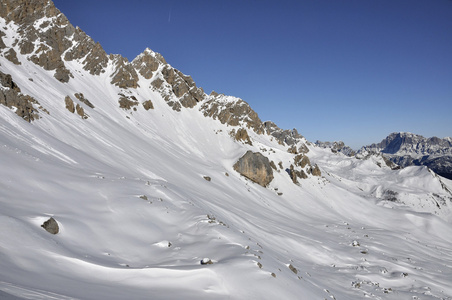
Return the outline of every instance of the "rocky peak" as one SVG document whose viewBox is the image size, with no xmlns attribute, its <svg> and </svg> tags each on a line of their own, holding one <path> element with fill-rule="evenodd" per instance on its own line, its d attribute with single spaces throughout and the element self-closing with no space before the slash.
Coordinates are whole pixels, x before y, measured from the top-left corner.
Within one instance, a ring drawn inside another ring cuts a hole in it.
<svg viewBox="0 0 452 300">
<path fill-rule="evenodd" d="M 105 69 L 108 63 L 108 57 L 106 53 L 100 44 L 95 42 L 84 32 L 78 27 L 74 29 L 73 38 L 74 43 L 72 47 L 65 52 L 64 59 L 67 61 L 80 60 L 84 66 L 84 70 L 89 71 L 93 75 L 98 75 L 105 72 Z"/>
<path fill-rule="evenodd" d="M 294 145 L 300 141 L 304 137 L 298 133 L 297 129 L 288 130 L 284 130 L 278 127 L 274 122 L 270 121 L 267 121 L 263 123 L 263 124 L 267 133 L 272 136 L 277 140 L 279 144 L 283 145 L 285 144 L 290 146 Z"/>
<path fill-rule="evenodd" d="M 362 147 L 359 152 L 363 153 L 368 152 L 377 153 L 381 152 L 386 154 L 409 155 L 421 156 L 426 155 L 452 155 L 452 143 L 450 138 L 441 139 L 437 137 L 426 138 L 421 135 L 405 132 L 396 132 L 389 135 L 379 143 Z"/>
<path fill-rule="evenodd" d="M 414 165 L 425 165 L 438 174 L 447 178 L 452 179 L 452 138 L 448 137 L 442 139 L 437 137 L 426 138 L 420 135 L 406 132 L 396 132 L 389 135 L 379 143 L 362 147 L 358 152 L 357 157 L 365 157 L 374 153 L 379 154 L 383 154 L 392 162 L 403 167 Z"/>
<path fill-rule="evenodd" d="M 118 55 L 110 54 L 110 59 L 114 66 L 114 70 L 115 70 L 111 76 L 112 80 L 111 83 L 121 88 L 138 88 L 138 75 L 132 65 L 124 56 Z"/>
<path fill-rule="evenodd" d="M 348 146 L 347 147 L 343 141 L 327 142 L 318 141 L 318 139 L 315 143 L 316 146 L 323 148 L 330 148 L 333 153 L 342 153 L 347 156 L 354 156 L 356 153 L 353 149 Z"/>
<path fill-rule="evenodd" d="M 148 48 L 146 48 L 144 52 L 137 56 L 132 62 L 133 67 L 146 79 L 149 79 L 153 77 L 154 72 L 158 70 L 159 66 L 168 64 L 161 54 L 155 52 Z"/>
<path fill-rule="evenodd" d="M 251 109 L 248 103 L 239 98 L 231 96 L 226 96 L 223 94 L 212 93 L 205 102 L 204 101 L 200 109 L 204 115 L 217 119 L 223 124 L 226 124 L 232 126 L 245 126 L 253 130 L 259 134 L 264 134 L 264 127 L 262 122 L 255 111 Z"/>
<path fill-rule="evenodd" d="M 56 17 L 60 17 L 61 22 L 67 24 L 68 22 L 67 20 L 54 5 L 52 1 L 48 0 L 2 0 L 2 8 L 0 11 L 0 16 L 9 22 L 12 21 L 18 25 L 22 25 L 31 24 L 37 20 L 45 17 L 49 18 Z"/>
<path fill-rule="evenodd" d="M 15 56 L 17 50 L 28 59 L 47 70 L 55 71 L 54 77 L 61 82 L 68 82 L 72 76 L 64 61 L 83 59 L 81 62 L 86 70 L 93 74 L 97 75 L 104 71 L 108 61 L 108 57 L 100 45 L 96 43 L 79 28 L 74 28 L 67 19 L 54 5 L 52 1 L 44 0 L 1 0 L 2 8 L 0 11 L 0 17 L 4 18 L 8 24 L 10 23 L 17 27 L 16 31 L 19 37 L 11 44 L 7 45 L 1 40 L 0 45 L 4 48 L 8 48 L 5 51 L 5 57 L 17 64 Z"/>
</svg>

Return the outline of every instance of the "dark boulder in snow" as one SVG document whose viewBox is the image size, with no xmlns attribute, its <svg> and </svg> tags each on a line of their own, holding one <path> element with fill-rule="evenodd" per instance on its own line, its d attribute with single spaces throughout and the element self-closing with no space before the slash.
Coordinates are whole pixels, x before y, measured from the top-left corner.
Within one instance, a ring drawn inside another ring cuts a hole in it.
<svg viewBox="0 0 452 300">
<path fill-rule="evenodd" d="M 213 264 L 212 260 L 208 258 L 204 258 L 200 261 L 201 265 Z"/>
<path fill-rule="evenodd" d="M 234 170 L 254 182 L 264 187 L 266 187 L 273 179 L 273 171 L 269 159 L 260 153 L 258 152 L 247 151 L 233 166 Z"/>
<path fill-rule="evenodd" d="M 50 219 L 44 222 L 41 226 L 42 227 L 48 232 L 52 234 L 57 234 L 59 231 L 59 226 L 55 219 L 52 216 Z"/>
</svg>

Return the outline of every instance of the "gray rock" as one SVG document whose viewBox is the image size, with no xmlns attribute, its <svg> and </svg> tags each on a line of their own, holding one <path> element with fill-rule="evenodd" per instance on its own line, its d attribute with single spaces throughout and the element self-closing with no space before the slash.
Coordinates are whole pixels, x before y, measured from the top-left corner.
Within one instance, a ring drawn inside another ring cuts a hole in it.
<svg viewBox="0 0 452 300">
<path fill-rule="evenodd" d="M 48 232 L 52 234 L 57 234 L 59 231 L 59 226 L 55 219 L 52 216 L 50 219 L 44 222 L 41 226 L 42 227 Z"/>
<path fill-rule="evenodd" d="M 233 166 L 234 170 L 254 182 L 264 187 L 266 187 L 273 179 L 273 171 L 269 159 L 260 153 L 258 152 L 247 151 Z"/>
</svg>

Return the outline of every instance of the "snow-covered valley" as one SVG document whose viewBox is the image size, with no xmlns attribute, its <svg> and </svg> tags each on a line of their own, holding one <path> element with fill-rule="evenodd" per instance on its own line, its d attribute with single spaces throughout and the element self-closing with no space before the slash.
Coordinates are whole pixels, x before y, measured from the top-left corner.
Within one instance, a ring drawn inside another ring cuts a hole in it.
<svg viewBox="0 0 452 300">
<path fill-rule="evenodd" d="M 161 63 L 148 79 L 139 72 L 137 88 L 125 88 L 111 83 L 117 71 L 113 59 L 109 59 L 102 73 L 96 75 L 85 69 L 84 59 L 64 60 L 64 67 L 73 75 L 66 83 L 56 79 L 54 70 L 47 70 L 28 59 L 32 54 L 23 54 L 15 39 L 21 37 L 14 22 L 0 18 L 0 28 L 5 46 L 0 52 L 0 72 L 10 75 L 22 94 L 32 96 L 48 113 L 34 104 L 40 118 L 29 123 L 14 112 L 18 109 L 0 105 L 0 288 L 0 299 L 353 299 L 452 299 L 452 193 L 452 181 L 439 177 L 423 166 L 392 170 L 380 155 L 359 160 L 315 146 L 303 138 L 297 140 L 295 147 L 306 149 L 311 165 L 320 167 L 321 176 L 308 175 L 295 184 L 287 172 L 295 162 L 296 154 L 289 151 L 294 146 L 279 142 L 268 132 L 257 132 L 248 125 L 246 116 L 235 126 L 205 114 L 201 107 L 219 97 L 207 95 L 192 107 L 184 107 L 182 97 L 164 92 L 152 85 L 158 79 L 169 81 L 162 76 L 169 64 Z M 232 167 L 248 150 L 261 153 L 276 165 L 271 182 L 265 188 L 241 175 Z M 40 226 L 52 216 L 58 223 L 60 231 L 53 236 Z M 69 110 L 64 100 L 68 96 L 84 110 L 85 118 Z M 237 139 L 231 135 L 240 128 L 247 129 L 251 144 Z M 118 100 L 121 96 L 138 102 L 131 109 L 120 108 Z M 18 64 L 6 58 L 7 49 L 15 49 Z M 94 107 L 76 99 L 76 93 L 81 93 Z M 145 110 L 144 103 L 150 99 L 154 108 Z M 169 103 L 182 103 L 179 110 Z M 45 20 L 34 24 L 38 30 Z M 12 88 L 0 86 L 5 93 Z"/>
</svg>

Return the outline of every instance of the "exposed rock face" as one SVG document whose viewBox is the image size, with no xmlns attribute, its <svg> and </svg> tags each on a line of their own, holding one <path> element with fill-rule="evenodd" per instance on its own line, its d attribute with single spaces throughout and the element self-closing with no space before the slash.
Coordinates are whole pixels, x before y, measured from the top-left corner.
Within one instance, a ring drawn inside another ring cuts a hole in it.
<svg viewBox="0 0 452 300">
<path fill-rule="evenodd" d="M 88 106 L 88 107 L 93 108 L 94 108 L 94 106 L 89 100 L 84 97 L 83 93 L 77 93 L 73 95 L 80 101 Z"/>
<path fill-rule="evenodd" d="M 3 40 L 3 36 L 5 36 L 5 32 L 4 34 L 1 30 L 0 32 L 0 50 L 6 48 L 6 45 Z"/>
<path fill-rule="evenodd" d="M 12 77 L 10 74 L 6 74 L 2 72 L 0 72 L 0 85 L 6 88 L 8 88 L 13 90 L 17 92 L 21 92 L 20 88 L 13 82 Z"/>
<path fill-rule="evenodd" d="M 52 234 L 57 234 L 59 231 L 59 226 L 55 219 L 52 216 L 50 219 L 44 222 L 41 226 L 42 227 L 48 232 Z"/>
<path fill-rule="evenodd" d="M 295 128 L 291 130 L 283 130 L 279 128 L 276 124 L 270 121 L 267 121 L 262 124 L 264 125 L 266 133 L 272 136 L 277 140 L 279 144 L 283 145 L 285 144 L 291 146 L 303 139 L 303 136 L 299 134 L 297 130 Z"/>
<path fill-rule="evenodd" d="M 133 96 L 125 96 L 124 94 L 120 94 L 119 104 L 120 108 L 129 110 L 132 108 L 133 108 L 138 105 L 138 100 Z"/>
<path fill-rule="evenodd" d="M 394 163 L 403 167 L 414 165 L 424 165 L 428 167 L 438 174 L 447 178 L 452 179 L 452 138 L 448 137 L 441 139 L 436 137 L 426 138 L 420 135 L 409 133 L 392 133 L 378 144 L 374 144 L 362 147 L 356 155 L 359 159 L 373 153 L 381 153 L 388 159 Z M 389 166 L 393 168 L 397 168 L 397 166 Z"/>
<path fill-rule="evenodd" d="M 73 100 L 68 96 L 66 96 L 65 99 L 65 105 L 66 109 L 72 113 L 76 112 L 75 111 L 75 108 Z"/>
<path fill-rule="evenodd" d="M 168 65 L 166 65 L 162 70 L 163 77 L 167 83 L 171 86 L 171 90 L 175 97 L 180 99 L 179 101 L 183 107 L 190 108 L 194 107 L 196 104 L 204 99 L 205 95 L 202 89 L 197 87 L 191 76 L 185 75 L 179 71 L 173 68 Z"/>
<path fill-rule="evenodd" d="M 203 112 L 204 116 L 208 116 L 218 120 L 223 124 L 227 124 L 231 126 L 236 126 L 243 125 L 259 134 L 263 134 L 264 130 L 262 122 L 255 111 L 244 101 L 238 98 L 215 93 L 209 96 L 209 100 L 205 101 L 199 110 Z"/>
<path fill-rule="evenodd" d="M 311 167 L 310 172 L 313 176 L 321 176 L 321 173 L 320 169 L 317 164 L 313 167 Z"/>
<path fill-rule="evenodd" d="M 233 166 L 234 170 L 254 182 L 264 187 L 266 187 L 273 179 L 273 171 L 271 167 L 269 159 L 260 153 L 258 152 L 247 151 Z"/>
<path fill-rule="evenodd" d="M 88 116 L 85 112 L 83 107 L 78 104 L 79 103 L 75 104 L 74 101 L 69 97 L 71 96 L 67 96 L 66 95 L 65 100 L 66 109 L 72 113 L 76 113 L 75 112 L 84 119 L 87 119 L 88 117 Z"/>
<path fill-rule="evenodd" d="M 294 165 L 291 164 L 289 169 L 286 169 L 286 171 L 289 175 L 292 180 L 293 183 L 298 184 L 298 179 L 304 179 L 309 178 L 303 169 L 299 170 L 295 169 Z"/>
<path fill-rule="evenodd" d="M 308 156 L 302 155 L 304 154 L 300 154 L 294 157 L 294 164 L 299 167 L 304 168 L 308 165 L 311 166 L 310 160 L 309 160 Z"/>
<path fill-rule="evenodd" d="M 234 129 L 231 133 L 232 134 L 233 134 L 235 140 L 238 141 L 242 141 L 242 142 L 247 144 L 252 145 L 252 143 L 249 136 L 247 130 L 243 128 L 239 128 L 236 133 Z"/>
<path fill-rule="evenodd" d="M 18 26 L 17 32 L 19 36 L 17 45 L 20 51 L 21 55 L 28 55 L 28 59 L 47 70 L 55 71 L 54 76 L 59 81 L 64 83 L 69 81 L 72 75 L 65 65 L 64 60 L 68 61 L 83 58 L 84 69 L 89 71 L 92 74 L 98 74 L 103 71 L 107 64 L 108 58 L 101 46 L 97 44 L 81 30 L 72 26 L 67 19 L 54 5 L 52 1 L 42 0 L 3 0 L 0 15 L 8 22 L 12 22 Z M 14 63 L 19 63 L 17 59 L 15 50 L 13 49 L 16 45 L 5 45 L 2 39 L 0 46 L 4 48 L 11 47 L 6 53 L 6 57 Z"/>
<path fill-rule="evenodd" d="M 25 120 L 29 122 L 34 120 L 39 119 L 38 110 L 34 108 L 33 104 L 38 105 L 42 109 L 37 100 L 30 96 L 22 94 L 20 88 L 16 85 L 12 79 L 11 75 L 0 72 L 0 104 L 4 105 L 11 109 L 14 109 L 16 114 Z"/>
<path fill-rule="evenodd" d="M 78 104 L 76 106 L 76 110 L 77 114 L 83 118 L 83 119 L 87 119 L 88 117 L 85 113 L 84 109 Z"/>
<path fill-rule="evenodd" d="M 346 146 L 344 142 L 340 141 L 330 142 L 325 142 L 317 141 L 316 140 L 315 145 L 322 148 L 330 148 L 333 153 L 342 153 L 346 155 L 347 156 L 354 156 L 356 153 L 353 149 L 348 146 Z"/>
<path fill-rule="evenodd" d="M 13 63 L 17 65 L 19 65 L 21 64 L 18 59 L 15 50 L 12 48 L 10 48 L 5 54 L 5 58 L 6 58 Z"/>
<path fill-rule="evenodd" d="M 157 78 L 151 82 L 151 86 L 155 89 L 159 89 L 161 88 L 163 83 L 164 83 L 164 79 L 163 81 L 161 78 Z"/>
<path fill-rule="evenodd" d="M 125 58 L 119 55 L 110 55 L 110 59 L 112 60 L 115 67 L 115 72 L 111 75 L 112 79 L 111 83 L 121 88 L 138 88 L 138 75 L 132 65 L 128 62 L 127 58 Z"/>
<path fill-rule="evenodd" d="M 99 43 L 95 43 L 87 34 L 77 27 L 74 32 L 73 38 L 75 43 L 73 47 L 66 52 L 64 58 L 66 61 L 79 60 L 85 58 L 82 62 L 84 66 L 84 70 L 89 71 L 93 75 L 98 75 L 105 72 L 105 69 L 108 63 L 108 57 L 106 53 L 102 47 Z"/>
<path fill-rule="evenodd" d="M 144 101 L 142 104 L 145 110 L 154 109 L 154 108 L 153 104 L 151 100 L 146 100 L 148 101 Z"/>
<path fill-rule="evenodd" d="M 132 62 L 132 64 L 137 71 L 146 79 L 149 79 L 153 77 L 155 71 L 157 71 L 160 65 L 166 65 L 167 63 L 161 54 L 152 51 L 151 49 L 147 48 L 144 52 L 135 58 Z"/>
<path fill-rule="evenodd" d="M 203 100 L 206 96 L 202 88 L 198 88 L 191 76 L 186 75 L 170 66 L 163 57 L 163 56 L 147 48 L 144 52 L 136 57 L 132 62 L 133 67 L 146 79 L 152 79 L 151 86 L 160 92 L 167 103 L 171 107 L 176 111 L 180 111 L 182 107 L 188 108 L 192 108 L 199 102 Z"/>
</svg>

